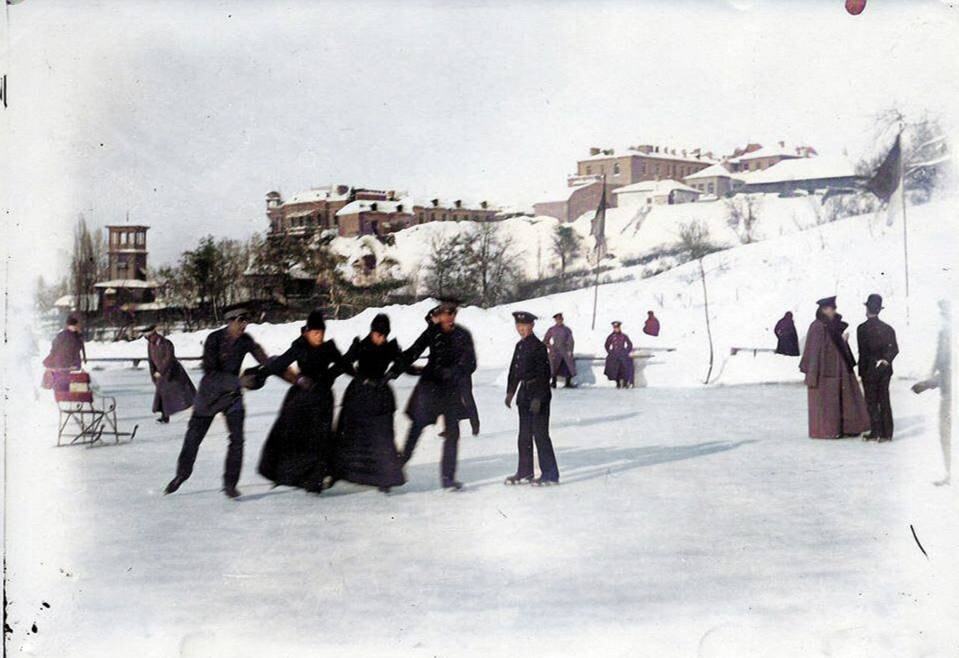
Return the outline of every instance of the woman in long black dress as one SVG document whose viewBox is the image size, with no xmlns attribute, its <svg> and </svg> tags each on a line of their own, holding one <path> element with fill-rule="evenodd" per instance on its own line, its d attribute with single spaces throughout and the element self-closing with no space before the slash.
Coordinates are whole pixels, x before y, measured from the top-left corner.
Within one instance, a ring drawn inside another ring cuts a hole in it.
<svg viewBox="0 0 959 658">
<path fill-rule="evenodd" d="M 321 312 L 313 310 L 310 314 L 301 336 L 294 341 L 286 352 L 263 366 L 271 374 L 285 377 L 293 383 L 285 397 L 279 414 L 262 449 L 258 470 L 261 475 L 278 484 L 300 487 L 315 493 L 321 492 L 324 478 L 333 472 L 333 434 L 332 430 L 334 402 L 332 386 L 336 378 L 348 369 L 340 352 L 333 341 L 325 341 L 325 323 Z M 295 377 L 288 373 L 289 366 L 296 361 L 299 371 Z"/>
<path fill-rule="evenodd" d="M 354 377 L 345 392 L 337 429 L 336 453 L 337 465 L 335 477 L 359 484 L 376 486 L 387 492 L 390 487 L 402 485 L 405 481 L 394 440 L 394 413 L 396 408 L 395 397 L 385 378 L 386 371 L 402 353 L 396 340 L 389 340 L 390 322 L 386 314 L 379 314 L 372 320 L 370 333 L 363 339 L 355 339 L 343 359 L 350 365 L 356 364 Z"/>
</svg>

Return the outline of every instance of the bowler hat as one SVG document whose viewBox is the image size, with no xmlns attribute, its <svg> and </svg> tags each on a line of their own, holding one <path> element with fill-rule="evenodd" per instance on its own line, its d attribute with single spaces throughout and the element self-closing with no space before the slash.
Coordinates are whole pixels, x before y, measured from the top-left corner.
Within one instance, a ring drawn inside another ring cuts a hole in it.
<svg viewBox="0 0 959 658">
<path fill-rule="evenodd" d="M 877 294 L 870 294 L 864 304 L 869 312 L 873 313 L 877 313 L 884 308 L 882 304 L 883 301 L 881 295 Z"/>
</svg>

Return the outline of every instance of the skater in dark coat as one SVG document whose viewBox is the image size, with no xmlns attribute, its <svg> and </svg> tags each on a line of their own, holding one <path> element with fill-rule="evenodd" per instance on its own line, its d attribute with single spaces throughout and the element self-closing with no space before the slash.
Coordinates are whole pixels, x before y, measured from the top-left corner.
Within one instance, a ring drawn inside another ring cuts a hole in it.
<svg viewBox="0 0 959 658">
<path fill-rule="evenodd" d="M 389 317 L 381 313 L 372 320 L 370 333 L 363 339 L 355 339 L 344 356 L 344 361 L 351 366 L 355 364 L 354 376 L 344 395 L 336 433 L 336 459 L 335 478 L 365 485 L 377 486 L 383 491 L 388 491 L 390 487 L 402 485 L 405 481 L 394 438 L 394 414 L 396 407 L 394 394 L 385 377 L 388 370 L 402 355 L 397 340 L 388 338 L 391 330 Z"/>
<path fill-rule="evenodd" d="M 777 346 L 774 353 L 790 356 L 800 356 L 798 334 L 793 319 L 793 313 L 787 311 L 783 317 L 776 324 L 774 328 L 774 332 L 777 338 Z"/>
<path fill-rule="evenodd" d="M 648 316 L 644 324 L 643 331 L 646 335 L 655 337 L 659 335 L 660 331 L 660 322 L 655 316 L 653 311 L 649 309 Z"/>
<path fill-rule="evenodd" d="M 882 296 L 871 293 L 865 303 L 867 320 L 857 327 L 857 340 L 859 352 L 859 374 L 863 384 L 866 405 L 869 413 L 871 430 L 864 438 L 868 440 L 889 441 L 893 435 L 893 418 L 889 394 L 889 387 L 893 370 L 892 363 L 899 351 L 895 331 L 891 326 L 880 320 L 878 316 L 882 308 Z"/>
<path fill-rule="evenodd" d="M 836 301 L 835 296 L 818 300 L 819 307 L 815 319 L 809 328 L 799 368 L 804 373 L 807 391 L 810 438 L 834 439 L 844 436 L 857 436 L 868 430 L 870 425 L 868 413 L 859 383 L 854 374 L 855 359 L 848 345 L 845 331 L 848 325 L 836 311 Z"/>
<path fill-rule="evenodd" d="M 325 321 L 320 311 L 312 311 L 300 335 L 284 353 L 265 364 L 264 369 L 273 375 L 282 377 L 292 383 L 281 405 L 280 411 L 263 446 L 258 467 L 259 474 L 279 485 L 301 487 L 310 492 L 318 493 L 322 491 L 325 477 L 333 473 L 335 460 L 333 427 L 334 401 L 332 386 L 337 377 L 350 369 L 334 342 L 325 340 Z M 294 374 L 288 369 L 295 362 L 299 371 Z"/>
<path fill-rule="evenodd" d="M 547 485 L 559 483 L 559 472 L 549 433 L 549 423 L 551 395 L 549 358 L 546 347 L 532 332 L 536 318 L 533 314 L 525 312 L 514 312 L 516 329 L 521 338 L 515 346 L 509 372 L 505 405 L 510 408 L 515 394 L 519 421 L 518 448 L 518 465 L 516 473 L 506 478 L 506 484 L 530 483 L 536 485 Z M 535 442 L 542 476 L 534 479 L 533 442 Z"/>
<path fill-rule="evenodd" d="M 157 422 L 168 423 L 171 416 L 192 406 L 196 393 L 196 389 L 186 371 L 176 358 L 174 344 L 160 334 L 152 324 L 146 331 L 145 336 L 147 342 L 149 370 L 156 389 L 152 408 L 152 412 L 161 414 Z"/>
<path fill-rule="evenodd" d="M 390 370 L 390 378 L 395 377 L 410 367 L 423 352 L 429 349 L 428 361 L 408 401 L 406 412 L 412 422 L 402 453 L 403 463 L 409 462 L 422 431 L 428 426 L 435 423 L 440 416 L 444 417 L 445 427 L 441 468 L 441 483 L 444 488 L 460 489 L 463 485 L 455 479 L 459 435 L 459 421 L 470 417 L 471 412 L 464 400 L 463 391 L 476 367 L 475 351 L 471 334 L 455 322 L 457 304 L 449 300 L 438 306 L 432 316 L 433 324 L 426 329 Z"/>
<path fill-rule="evenodd" d="M 43 365 L 46 369 L 43 379 L 43 387 L 48 389 L 53 387 L 54 373 L 61 370 L 79 370 L 86 359 L 85 347 L 79 321 L 76 317 L 70 316 L 67 320 L 66 327 L 56 335 L 52 342 L 50 351 L 43 361 Z"/>
<path fill-rule="evenodd" d="M 226 313 L 227 326 L 209 334 L 204 344 L 202 364 L 204 373 L 194 400 L 193 410 L 178 460 L 176 475 L 165 488 L 164 494 L 174 493 L 191 476 L 199 447 L 217 413 L 224 413 L 229 431 L 229 442 L 223 478 L 223 491 L 229 498 L 237 498 L 240 494 L 236 487 L 242 466 L 244 437 L 243 428 L 245 414 L 239 373 L 246 355 L 251 353 L 260 364 L 268 362 L 266 353 L 245 330 L 249 322 L 249 313 L 244 309 L 235 309 Z"/>
<path fill-rule="evenodd" d="M 565 325 L 563 313 L 558 313 L 553 316 L 555 324 L 548 329 L 543 339 L 548 351 L 551 371 L 551 387 L 555 388 L 557 384 L 557 378 L 562 376 L 565 380 L 565 388 L 576 388 L 571 379 L 576 376 L 576 369 L 574 355 L 574 340 L 572 331 Z"/>
<path fill-rule="evenodd" d="M 617 388 L 627 388 L 632 386 L 634 382 L 634 366 L 631 354 L 633 346 L 629 336 L 622 332 L 620 321 L 612 322 L 613 332 L 606 338 L 605 347 L 607 354 L 604 373 L 608 379 L 616 382 Z"/>
</svg>

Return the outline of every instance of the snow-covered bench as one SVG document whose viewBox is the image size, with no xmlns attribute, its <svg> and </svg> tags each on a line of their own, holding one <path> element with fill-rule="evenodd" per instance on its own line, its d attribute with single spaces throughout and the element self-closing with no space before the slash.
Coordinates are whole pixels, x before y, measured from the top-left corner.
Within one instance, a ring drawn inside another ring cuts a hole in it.
<svg viewBox="0 0 959 658">
<path fill-rule="evenodd" d="M 603 373 L 606 358 L 605 354 L 601 355 L 589 354 L 574 354 L 577 374 L 574 380 L 577 385 L 596 385 L 596 383 L 614 385 L 608 381 Z M 633 350 L 631 354 L 634 365 L 634 385 L 637 389 L 648 385 L 645 375 L 645 368 L 655 357 L 655 352 L 673 352 L 676 348 L 668 347 L 642 347 Z"/>
</svg>

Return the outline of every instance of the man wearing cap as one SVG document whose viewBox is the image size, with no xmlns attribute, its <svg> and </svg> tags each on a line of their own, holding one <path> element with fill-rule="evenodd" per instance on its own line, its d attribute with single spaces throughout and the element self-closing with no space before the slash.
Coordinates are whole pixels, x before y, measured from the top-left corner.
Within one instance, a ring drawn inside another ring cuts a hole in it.
<svg viewBox="0 0 959 658">
<path fill-rule="evenodd" d="M 834 439 L 846 436 L 857 436 L 868 430 L 870 422 L 862 392 L 854 373 L 856 362 L 847 342 L 846 329 L 848 325 L 836 311 L 836 297 L 828 297 L 819 300 L 816 318 L 809 327 L 799 369 L 804 373 L 807 389 L 809 434 L 810 438 Z"/>
<path fill-rule="evenodd" d="M 459 435 L 459 420 L 470 418 L 470 410 L 464 400 L 464 391 L 469 379 L 476 368 L 476 358 L 472 337 L 469 331 L 455 323 L 457 304 L 454 300 L 445 300 L 430 314 L 431 324 L 392 366 L 388 376 L 394 378 L 407 371 L 423 352 L 429 349 L 428 360 L 408 401 L 406 411 L 412 422 L 402 453 L 403 464 L 410 460 L 423 430 L 443 416 L 445 424 L 441 465 L 441 481 L 443 488 L 458 490 L 464 485 L 455 479 Z"/>
<path fill-rule="evenodd" d="M 631 354 L 633 345 L 628 335 L 622 332 L 621 322 L 615 320 L 612 324 L 612 331 L 606 339 L 605 348 L 607 355 L 605 363 L 604 373 L 609 380 L 615 381 L 617 388 L 628 388 L 634 385 L 634 366 Z"/>
<path fill-rule="evenodd" d="M 171 495 L 191 476 L 199 447 L 217 413 L 224 413 L 229 433 L 229 442 L 223 480 L 225 494 L 231 498 L 237 498 L 240 494 L 236 487 L 242 466 L 244 437 L 243 433 L 244 411 L 240 378 L 240 370 L 246 354 L 252 354 L 259 363 L 265 365 L 268 360 L 266 353 L 245 330 L 249 322 L 249 313 L 243 308 L 228 311 L 224 316 L 228 322 L 227 326 L 209 334 L 204 344 L 202 363 L 204 374 L 194 401 L 194 406 L 178 461 L 176 475 L 163 492 Z"/>
<path fill-rule="evenodd" d="M 888 390 L 893 372 L 892 363 L 899 351 L 894 328 L 879 319 L 879 313 L 883 309 L 881 296 L 877 294 L 870 294 L 865 303 L 867 320 L 857 327 L 857 338 L 859 353 L 858 371 L 863 383 L 866 405 L 870 416 L 871 430 L 864 438 L 868 440 L 891 441 L 893 433 L 893 418 Z"/>
<path fill-rule="evenodd" d="M 533 331 L 536 316 L 528 312 L 518 311 L 513 313 L 516 329 L 521 338 L 515 346 L 509 372 L 505 405 L 510 408 L 515 395 L 519 417 L 518 451 L 519 455 L 517 473 L 506 478 L 505 483 L 509 485 L 529 483 L 539 486 L 557 484 L 559 480 L 559 472 L 549 433 L 549 420 L 551 395 L 549 358 L 545 344 L 536 337 Z M 534 478 L 533 445 L 535 443 L 542 474 L 540 478 Z"/>
<path fill-rule="evenodd" d="M 156 389 L 152 408 L 152 412 L 161 414 L 157 422 L 168 423 L 171 415 L 192 407 L 196 390 L 186 371 L 176 358 L 173 343 L 158 332 L 155 325 L 150 325 L 145 331 L 144 336 L 147 342 L 149 371 Z"/>
<path fill-rule="evenodd" d="M 576 373 L 574 355 L 574 340 L 572 332 L 564 323 L 563 313 L 557 313 L 553 316 L 554 325 L 547 330 L 543 340 L 548 350 L 551 373 L 550 387 L 556 388 L 558 377 L 565 377 L 565 388 L 575 388 L 572 379 Z"/>
</svg>

